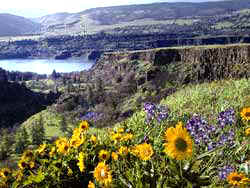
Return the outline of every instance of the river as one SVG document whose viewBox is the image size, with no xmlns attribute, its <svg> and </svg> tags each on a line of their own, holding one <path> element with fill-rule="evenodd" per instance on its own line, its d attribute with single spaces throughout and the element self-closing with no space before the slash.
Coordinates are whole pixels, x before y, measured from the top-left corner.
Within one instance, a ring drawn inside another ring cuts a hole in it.
<svg viewBox="0 0 250 188">
<path fill-rule="evenodd" d="M 55 69 L 56 71 L 57 72 L 61 72 L 65 73 L 69 72 L 87 70 L 91 68 L 94 63 L 93 61 L 89 61 L 89 60 L 85 58 L 86 59 L 69 59 L 65 60 L 45 59 L 22 59 L 0 60 L 0 68 L 2 68 L 9 71 L 32 72 L 40 74 L 51 74 Z"/>
</svg>

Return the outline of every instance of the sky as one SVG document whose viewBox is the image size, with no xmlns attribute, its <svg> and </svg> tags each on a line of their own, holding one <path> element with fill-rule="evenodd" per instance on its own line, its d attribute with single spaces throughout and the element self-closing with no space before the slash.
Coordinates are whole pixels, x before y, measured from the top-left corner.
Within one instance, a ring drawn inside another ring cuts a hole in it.
<svg viewBox="0 0 250 188">
<path fill-rule="evenodd" d="M 0 9 L 0 13 L 4 12 L 26 17 L 38 17 L 43 16 L 49 14 L 60 12 L 79 12 L 90 8 L 121 5 L 136 4 L 150 3 L 159 2 L 166 2 L 183 1 L 181 2 L 189 1 L 196 2 L 213 1 L 217 1 L 215 0 L 65 0 L 11 0 L 2 0 Z"/>
</svg>

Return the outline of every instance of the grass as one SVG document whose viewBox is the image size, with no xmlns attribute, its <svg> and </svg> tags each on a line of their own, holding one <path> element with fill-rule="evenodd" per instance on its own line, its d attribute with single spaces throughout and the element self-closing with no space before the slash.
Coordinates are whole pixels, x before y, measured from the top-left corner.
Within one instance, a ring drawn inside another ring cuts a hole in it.
<svg viewBox="0 0 250 188">
<path fill-rule="evenodd" d="M 30 133 L 31 127 L 34 122 L 38 121 L 40 117 L 42 117 L 44 125 L 45 130 L 45 134 L 47 138 L 62 136 L 64 136 L 64 133 L 60 130 L 59 126 L 60 127 L 61 116 L 57 114 L 53 113 L 52 113 L 47 109 L 42 111 L 41 112 L 36 114 L 32 116 L 26 121 L 22 124 L 27 130 L 30 135 Z M 68 125 L 71 126 L 72 128 L 72 125 Z"/>
<path fill-rule="evenodd" d="M 246 79 L 242 79 L 240 80 L 229 80 L 215 81 L 211 83 L 205 83 L 201 84 L 184 86 L 184 87 L 173 94 L 167 97 L 161 101 L 161 105 L 167 105 L 170 110 L 170 117 L 167 119 L 166 124 L 171 124 L 177 121 L 186 114 L 192 115 L 193 113 L 199 114 L 207 120 L 211 124 L 215 123 L 218 113 L 230 107 L 234 109 L 238 112 L 241 107 L 245 106 L 250 105 L 250 80 Z M 145 132 L 144 127 L 145 129 L 144 119 L 145 121 L 145 114 L 143 110 L 136 112 L 132 117 L 128 119 L 124 122 L 116 124 L 115 127 L 118 127 L 124 124 L 130 129 L 138 135 L 140 135 Z M 164 130 L 166 126 L 161 126 L 154 130 L 156 135 L 160 135 Z"/>
<path fill-rule="evenodd" d="M 227 108 L 231 107 L 238 110 L 245 105 L 247 99 L 250 95 L 250 80 L 246 79 L 239 80 L 229 80 L 217 81 L 210 83 L 206 83 L 199 85 L 190 85 L 177 92 L 163 100 L 161 103 L 167 105 L 171 110 L 174 114 L 178 114 L 181 116 L 186 113 L 197 113 L 201 114 L 205 117 L 213 121 L 215 120 L 217 114 Z"/>
</svg>

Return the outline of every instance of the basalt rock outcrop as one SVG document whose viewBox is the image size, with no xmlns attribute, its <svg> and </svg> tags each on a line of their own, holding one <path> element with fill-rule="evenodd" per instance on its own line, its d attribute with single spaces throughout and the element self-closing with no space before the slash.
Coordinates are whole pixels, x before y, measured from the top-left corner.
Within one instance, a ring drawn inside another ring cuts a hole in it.
<svg viewBox="0 0 250 188">
<path fill-rule="evenodd" d="M 96 64 L 91 70 L 92 77 L 98 76 L 103 78 L 103 76 L 108 83 L 109 78 L 114 78 L 118 75 L 126 75 L 130 71 L 136 71 L 138 84 L 142 84 L 151 80 L 160 75 L 164 77 L 166 81 L 180 84 L 195 83 L 224 79 L 250 77 L 250 45 L 240 45 L 209 46 L 174 48 L 167 48 L 131 52 L 111 53 L 106 53 Z"/>
</svg>

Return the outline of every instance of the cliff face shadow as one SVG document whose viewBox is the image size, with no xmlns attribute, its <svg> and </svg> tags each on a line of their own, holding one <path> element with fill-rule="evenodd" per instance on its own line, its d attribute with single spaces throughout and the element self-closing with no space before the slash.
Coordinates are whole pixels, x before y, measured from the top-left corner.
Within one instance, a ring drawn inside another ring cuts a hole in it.
<svg viewBox="0 0 250 188">
<path fill-rule="evenodd" d="M 32 115 L 41 111 L 45 109 L 46 107 L 47 106 L 52 104 L 60 95 L 61 94 L 50 93 L 48 94 L 36 93 L 28 89 L 23 85 L 17 83 L 13 83 L 5 81 L 0 81 L 0 127 L 10 127 L 16 124 L 20 123 L 24 121 Z"/>
</svg>

